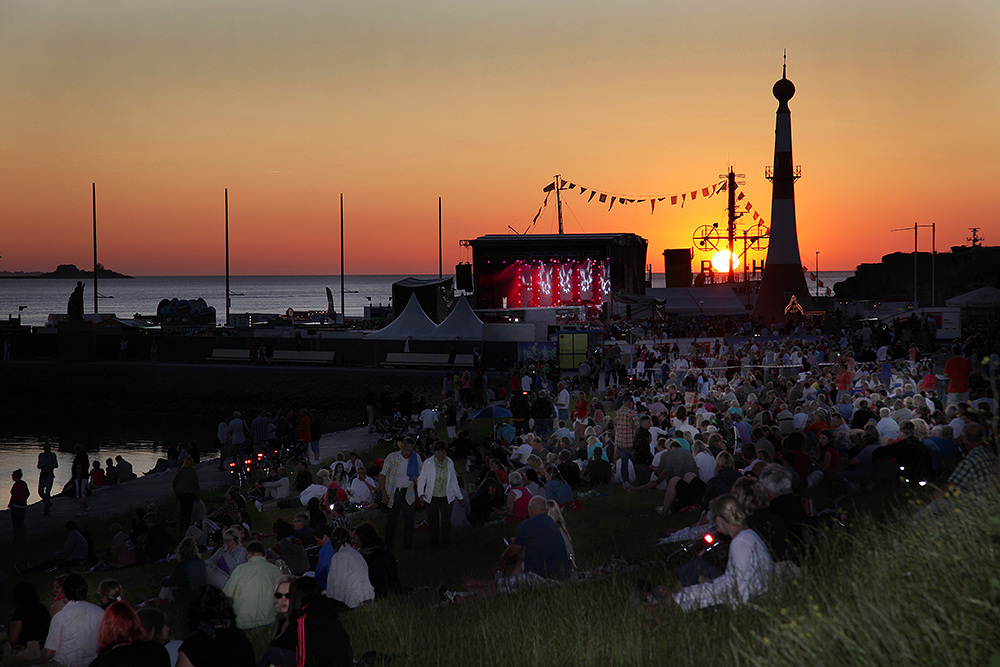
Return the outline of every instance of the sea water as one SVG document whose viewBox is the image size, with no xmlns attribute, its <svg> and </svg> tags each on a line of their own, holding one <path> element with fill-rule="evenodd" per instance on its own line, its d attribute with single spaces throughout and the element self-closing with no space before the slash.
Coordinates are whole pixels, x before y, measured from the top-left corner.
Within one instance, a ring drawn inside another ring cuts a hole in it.
<svg viewBox="0 0 1000 667">
<path fill-rule="evenodd" d="M 98 311 L 129 319 L 135 314 L 154 315 L 161 299 L 203 299 L 217 311 L 217 322 L 221 325 L 225 317 L 225 276 L 140 276 L 132 279 L 99 279 Z M 230 276 L 231 313 L 261 313 L 284 314 L 290 307 L 298 311 L 327 309 L 326 287 L 333 292 L 335 312 L 341 312 L 340 275 L 320 276 Z M 20 314 L 22 325 L 44 326 L 50 314 L 66 314 L 69 297 L 76 285 L 75 279 L 0 278 L 0 317 Z M 345 275 L 344 314 L 350 318 L 363 318 L 365 305 L 391 305 L 392 283 L 409 276 L 401 275 Z M 820 279 L 831 291 L 835 284 L 853 275 L 853 271 L 820 272 Z M 94 313 L 93 280 L 85 280 L 84 307 L 86 313 Z M 652 286 L 659 289 L 665 285 L 664 274 L 653 273 Z M 816 292 L 816 282 L 806 280 L 812 294 Z M 420 275 L 415 278 L 432 279 L 438 276 Z"/>
</svg>

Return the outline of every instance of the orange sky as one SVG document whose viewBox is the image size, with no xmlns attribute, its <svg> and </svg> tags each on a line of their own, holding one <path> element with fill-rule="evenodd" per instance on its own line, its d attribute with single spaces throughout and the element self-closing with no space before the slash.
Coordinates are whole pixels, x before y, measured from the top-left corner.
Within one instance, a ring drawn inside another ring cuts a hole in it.
<svg viewBox="0 0 1000 667">
<path fill-rule="evenodd" d="M 59 263 L 91 264 L 91 183 L 97 181 L 100 259 L 106 266 L 135 275 L 224 273 L 223 189 L 229 187 L 233 274 L 340 273 L 338 193 L 345 193 L 347 273 L 434 273 L 437 269 L 437 196 L 443 197 L 445 271 L 470 258 L 457 240 L 528 227 L 554 174 L 585 186 L 628 195 L 672 194 L 713 184 L 730 163 L 747 175 L 744 191 L 768 217 L 771 189 L 762 172 L 772 159 L 775 101 L 769 89 L 780 75 L 782 48 L 789 50 L 788 75 L 798 90 L 791 102 L 795 162 L 804 170 L 796 188 L 801 258 L 811 267 L 818 249 L 822 270 L 848 269 L 914 243 L 912 234 L 890 232 L 913 223 L 938 223 L 938 249 L 964 243 L 974 225 L 991 245 L 1000 243 L 995 181 L 1000 170 L 1000 3 L 990 0 L 939 2 L 640 2 L 394 2 L 182 0 L 171 2 L 4 0 L 0 10 L 0 270 L 51 270 Z M 663 248 L 689 247 L 695 227 L 724 219 L 721 197 L 680 207 L 636 205 L 611 210 L 573 192 L 564 210 L 566 232 L 635 232 L 650 240 L 647 261 L 661 271 Z M 556 231 L 552 204 L 534 230 Z M 919 246 L 930 251 L 929 229 Z"/>
</svg>

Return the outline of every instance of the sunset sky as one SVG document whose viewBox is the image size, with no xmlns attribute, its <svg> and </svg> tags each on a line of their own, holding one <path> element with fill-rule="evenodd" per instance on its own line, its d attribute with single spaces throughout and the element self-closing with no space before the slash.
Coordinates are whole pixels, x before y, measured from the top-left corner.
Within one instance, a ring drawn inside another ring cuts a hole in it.
<svg viewBox="0 0 1000 667">
<path fill-rule="evenodd" d="M 91 183 L 96 182 L 100 261 L 110 268 L 137 276 L 224 273 L 224 187 L 229 189 L 233 274 L 331 274 L 340 272 L 339 193 L 345 194 L 347 273 L 437 273 L 437 197 L 443 197 L 445 273 L 471 257 L 458 240 L 528 228 L 555 173 L 589 188 L 626 196 L 671 195 L 713 185 L 730 164 L 746 176 L 745 194 L 768 218 L 771 191 L 763 168 L 772 161 L 776 102 L 770 93 L 787 48 L 795 161 L 804 174 L 796 186 L 799 241 L 803 261 L 811 267 L 819 250 L 823 270 L 849 269 L 897 250 L 912 250 L 913 236 L 890 229 L 936 222 L 938 250 L 965 243 L 972 226 L 992 245 L 1000 243 L 996 181 L 1000 171 L 1000 5 L 996 0 L 894 1 L 624 2 L 337 1 L 174 0 L 170 2 L 3 0 L 0 17 L 0 271 L 53 270 L 58 263 L 91 264 Z M 677 207 L 588 203 L 577 191 L 566 195 L 564 218 L 567 233 L 636 232 L 649 240 L 648 262 L 662 272 L 662 249 L 689 247 L 696 227 L 725 219 L 722 196 Z M 532 231 L 556 232 L 554 199 Z M 919 247 L 930 251 L 929 229 Z"/>
</svg>

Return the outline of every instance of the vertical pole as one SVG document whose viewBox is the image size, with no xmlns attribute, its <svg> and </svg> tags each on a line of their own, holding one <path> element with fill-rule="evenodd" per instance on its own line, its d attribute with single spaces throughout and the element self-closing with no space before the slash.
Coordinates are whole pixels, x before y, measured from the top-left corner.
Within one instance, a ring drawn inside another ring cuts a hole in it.
<svg viewBox="0 0 1000 667">
<path fill-rule="evenodd" d="M 442 199 L 439 195 L 439 230 L 439 279 L 443 279 L 443 261 L 442 238 Z"/>
<path fill-rule="evenodd" d="M 931 223 L 932 231 L 932 301 L 931 306 L 936 308 L 936 223 Z"/>
<path fill-rule="evenodd" d="M 343 192 L 340 195 L 340 223 L 341 257 L 341 311 L 342 319 L 346 323 L 344 299 L 345 297 L 345 278 L 344 225 L 344 207 Z"/>
<path fill-rule="evenodd" d="M 558 232 L 561 236 L 563 233 L 563 217 L 562 212 L 561 197 L 560 193 L 561 189 L 561 180 L 560 175 L 555 175 L 555 186 L 557 201 L 558 223 Z"/>
<path fill-rule="evenodd" d="M 818 259 L 819 251 L 815 251 L 816 260 L 815 258 L 816 274 L 816 296 L 819 297 L 820 295 L 820 287 L 819 289 L 820 276 L 818 266 Z"/>
<path fill-rule="evenodd" d="M 93 227 L 93 248 L 94 280 L 94 313 L 96 316 L 99 312 L 98 279 L 98 260 L 97 237 L 96 197 L 96 181 L 92 186 Z"/>
<path fill-rule="evenodd" d="M 914 224 L 914 308 L 919 308 L 917 285 L 918 272 L 917 255 L 917 235 L 918 231 L 916 221 Z"/>
<path fill-rule="evenodd" d="M 229 326 L 230 320 L 231 297 L 230 296 L 230 262 L 229 239 L 229 224 L 228 201 L 228 187 L 225 190 L 225 269 L 226 273 L 225 278 L 225 288 L 226 292 L 225 299 L 226 313 L 225 326 Z"/>
<path fill-rule="evenodd" d="M 728 175 L 729 202 L 728 211 L 728 264 L 729 282 L 733 284 L 734 280 L 733 257 L 736 213 L 735 212 L 735 191 L 736 187 L 735 174 L 732 165 Z"/>
</svg>

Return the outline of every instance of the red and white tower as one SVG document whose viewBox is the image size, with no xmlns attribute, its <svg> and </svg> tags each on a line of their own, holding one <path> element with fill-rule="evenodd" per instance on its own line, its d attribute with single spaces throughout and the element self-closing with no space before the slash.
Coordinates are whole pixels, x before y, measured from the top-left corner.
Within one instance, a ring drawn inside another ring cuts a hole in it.
<svg viewBox="0 0 1000 667">
<path fill-rule="evenodd" d="M 794 184 L 801 174 L 801 168 L 793 165 L 790 112 L 787 102 L 793 97 L 795 90 L 793 83 L 786 78 L 784 63 L 782 78 L 774 84 L 772 91 L 779 104 L 776 115 L 775 145 L 773 166 L 766 170 L 766 177 L 772 181 L 772 198 L 771 221 L 768 252 L 759 290 L 752 315 L 766 323 L 787 321 L 793 312 L 785 312 L 793 297 L 803 309 L 810 310 L 812 302 L 801 265 L 797 236 L 794 194 Z"/>
</svg>

